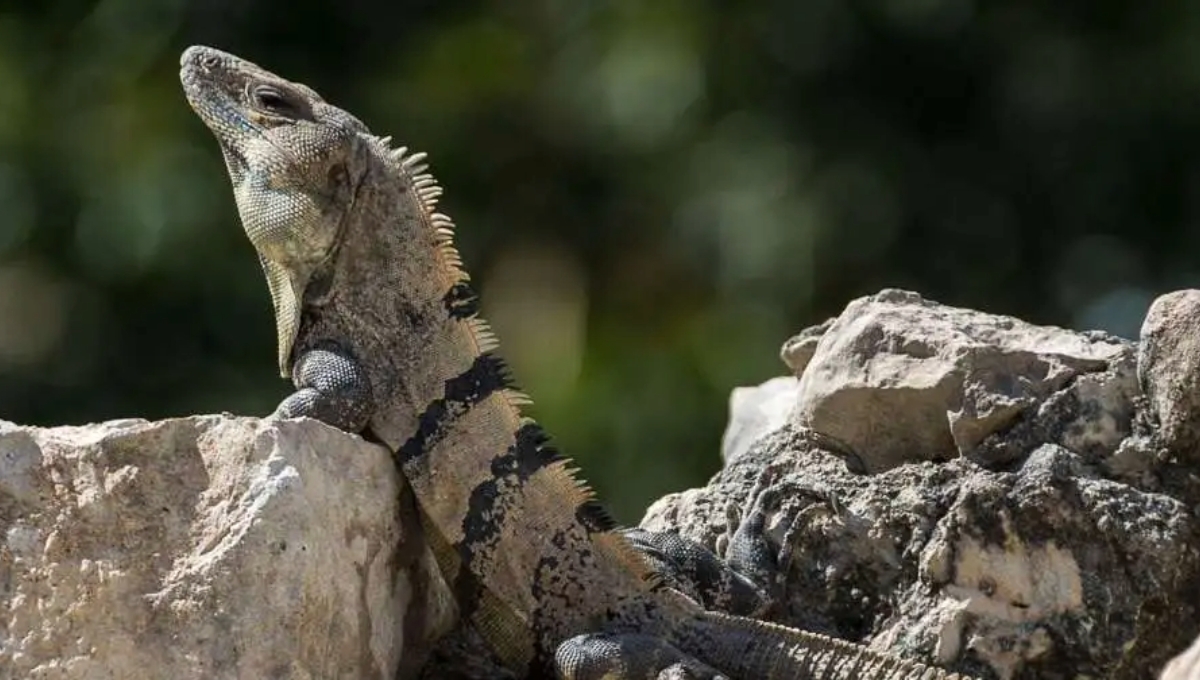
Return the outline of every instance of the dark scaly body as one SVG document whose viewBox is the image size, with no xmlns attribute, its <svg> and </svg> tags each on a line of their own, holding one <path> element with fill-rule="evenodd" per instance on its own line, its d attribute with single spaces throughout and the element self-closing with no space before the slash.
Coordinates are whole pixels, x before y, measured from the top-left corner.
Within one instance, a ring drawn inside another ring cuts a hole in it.
<svg viewBox="0 0 1200 680">
<path fill-rule="evenodd" d="M 713 668 L 740 678 L 812 677 L 853 677 L 823 666 L 828 662 L 892 664 L 906 676 L 931 670 L 828 638 L 710 612 L 660 582 L 646 560 L 614 526 L 569 465 L 548 447 L 539 426 L 519 414 L 526 397 L 514 390 L 452 246 L 450 220 L 434 211 L 438 189 L 418 154 L 392 149 L 351 115 L 324 102 L 310 89 L 284 80 L 232 55 L 196 46 L 183 54 L 181 76 L 189 102 L 221 142 L 244 226 L 263 263 L 276 311 L 281 373 L 298 388 L 276 411 L 282 417 L 308 415 L 379 441 L 391 449 L 416 495 L 426 536 L 462 616 L 475 627 L 506 666 L 523 675 L 556 670 L 562 678 L 598 677 L 608 669 L 619 678 L 655 677 L 663 669 L 687 670 L 694 677 L 720 677 Z"/>
</svg>

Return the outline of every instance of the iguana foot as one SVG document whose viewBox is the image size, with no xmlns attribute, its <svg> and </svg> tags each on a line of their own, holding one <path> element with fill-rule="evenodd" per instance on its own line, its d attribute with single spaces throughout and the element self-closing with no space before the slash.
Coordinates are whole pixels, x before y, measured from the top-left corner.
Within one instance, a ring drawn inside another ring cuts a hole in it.
<svg viewBox="0 0 1200 680">
<path fill-rule="evenodd" d="M 762 618 L 785 601 L 786 582 L 792 560 L 795 534 L 806 513 L 796 508 L 786 509 L 783 521 L 787 527 L 780 545 L 776 547 L 768 534 L 768 521 L 771 515 L 781 510 L 782 501 L 789 498 L 812 497 L 836 507 L 835 500 L 826 493 L 780 477 L 779 470 L 768 467 L 760 474 L 742 510 L 730 505 L 728 520 L 729 534 L 724 559 L 702 545 L 671 532 L 653 532 L 638 528 L 623 529 L 622 533 L 644 555 L 667 584 L 701 603 L 705 608 L 753 618 Z"/>
<path fill-rule="evenodd" d="M 708 609 L 746 616 L 756 617 L 767 609 L 770 603 L 767 593 L 749 577 L 737 571 L 701 544 L 682 537 L 673 532 L 653 532 L 638 528 L 622 529 L 627 539 L 644 555 L 667 584 L 692 598 Z"/>
<path fill-rule="evenodd" d="M 729 680 L 715 669 L 686 654 L 667 642 L 653 636 L 633 633 L 623 634 L 596 633 L 576 636 L 561 643 L 556 651 L 554 663 L 558 677 L 562 680 Z"/>
<path fill-rule="evenodd" d="M 302 353 L 293 366 L 293 377 L 297 391 L 280 403 L 272 417 L 279 418 L 311 417 L 343 430 L 357 433 L 364 429 L 373 412 L 374 408 L 369 380 L 363 367 L 350 355 L 335 347 L 319 347 Z"/>
<path fill-rule="evenodd" d="M 734 528 L 725 551 L 725 560 L 730 568 L 746 576 L 763 589 L 768 602 L 773 606 L 780 606 L 785 600 L 787 579 L 794 555 L 795 537 L 806 514 L 805 508 L 794 507 L 784 511 L 781 506 L 785 499 L 804 497 L 812 498 L 838 512 L 837 499 L 827 492 L 784 479 L 780 480 L 778 471 L 768 466 L 760 475 L 740 512 L 733 505 L 728 508 L 728 526 Z M 783 511 L 785 532 L 777 548 L 768 534 L 768 519 L 776 511 Z"/>
</svg>

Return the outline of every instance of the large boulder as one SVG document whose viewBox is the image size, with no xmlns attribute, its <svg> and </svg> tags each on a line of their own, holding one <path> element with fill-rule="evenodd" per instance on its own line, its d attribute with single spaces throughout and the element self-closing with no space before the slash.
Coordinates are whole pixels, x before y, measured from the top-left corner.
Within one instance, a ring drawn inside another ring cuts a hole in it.
<svg viewBox="0 0 1200 680">
<path fill-rule="evenodd" d="M 1087 393 L 1085 399 L 1113 399 L 1126 404 L 1136 387 L 1134 343 L 1101 333 L 1082 333 L 1026 323 L 1017 319 L 943 305 L 907 291 L 889 290 L 853 301 L 833 322 L 824 324 L 818 341 L 808 331 L 789 343 L 784 356 L 801 369 L 793 419 L 797 424 L 837 440 L 869 471 L 881 471 L 914 460 L 938 461 L 975 453 L 993 463 L 1009 463 L 1018 453 L 977 450 L 991 434 L 1009 428 L 1020 417 L 1031 418 L 1034 409 L 1087 375 L 1119 370 L 1119 379 L 1104 382 L 1115 395 Z M 1115 418 L 1089 434 L 1111 447 L 1127 433 L 1131 414 L 1104 409 Z M 1061 436 L 1069 436 L 1074 423 L 1055 417 Z M 812 356 L 802 363 L 794 357 L 808 345 Z"/>
<path fill-rule="evenodd" d="M 0 677 L 72 679 L 353 678 L 391 680 L 407 659 L 415 661 L 430 638 L 451 621 L 443 597 L 433 589 L 427 552 L 419 540 L 408 492 L 385 450 L 311 420 L 268 422 L 250 418 L 206 416 L 162 421 L 123 420 L 80 427 L 25 428 L 0 421 Z"/>
</svg>

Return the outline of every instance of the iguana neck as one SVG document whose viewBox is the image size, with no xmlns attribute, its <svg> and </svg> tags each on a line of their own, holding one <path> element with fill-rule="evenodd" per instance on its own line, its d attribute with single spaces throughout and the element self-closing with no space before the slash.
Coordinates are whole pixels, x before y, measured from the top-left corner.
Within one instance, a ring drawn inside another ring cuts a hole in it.
<svg viewBox="0 0 1200 680">
<path fill-rule="evenodd" d="M 366 136 L 367 153 L 360 157 L 365 167 L 355 187 L 352 209 L 346 210 L 336 249 L 305 289 L 294 358 L 323 343 L 341 344 L 369 369 L 377 414 L 370 424 L 375 437 L 396 451 L 417 427 L 419 417 L 429 403 L 443 395 L 446 380 L 462 373 L 485 347 L 486 338 L 474 329 L 476 325 L 464 311 L 467 277 L 457 268 L 458 257 L 450 242 L 450 221 L 433 211 L 437 187 L 424 171 L 423 154 L 404 155 L 404 150 L 389 150 L 384 140 Z"/>
<path fill-rule="evenodd" d="M 365 179 L 355 198 L 356 206 L 325 278 L 328 283 L 313 286 L 304 306 L 316 312 L 302 319 L 299 349 L 342 338 L 353 338 L 354 349 L 372 377 L 386 377 L 394 383 L 371 385 L 377 404 L 368 430 L 393 450 L 417 498 L 429 542 L 465 619 L 470 619 L 508 666 L 520 670 L 544 663 L 556 643 L 573 635 L 626 622 L 645 630 L 666 605 L 649 594 L 655 583 L 648 566 L 620 534 L 571 466 L 549 446 L 540 427 L 519 412 L 528 399 L 515 390 L 486 323 L 476 316 L 475 299 L 449 240 L 451 225 L 419 191 L 435 186 L 420 166 L 401 161 L 379 164 L 379 180 Z"/>
</svg>

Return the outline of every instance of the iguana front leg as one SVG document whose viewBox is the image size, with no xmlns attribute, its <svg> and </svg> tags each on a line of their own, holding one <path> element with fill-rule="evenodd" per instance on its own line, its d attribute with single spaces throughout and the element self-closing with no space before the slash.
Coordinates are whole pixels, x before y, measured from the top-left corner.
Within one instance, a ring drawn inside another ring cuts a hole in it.
<svg viewBox="0 0 1200 680">
<path fill-rule="evenodd" d="M 297 390 L 280 403 L 273 415 L 280 418 L 311 417 L 348 432 L 358 433 L 364 429 L 375 408 L 370 381 L 364 368 L 350 353 L 332 344 L 324 344 L 299 352 L 292 369 L 294 384 Z"/>
<path fill-rule="evenodd" d="M 555 656 L 555 670 L 561 680 L 728 680 L 727 676 L 657 637 L 633 633 L 621 634 L 594 633 L 576 636 L 565 641 L 557 648 Z"/>
</svg>

